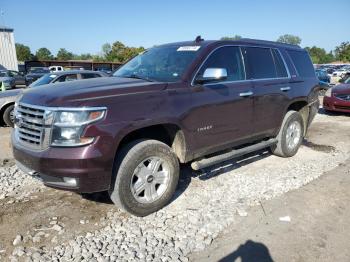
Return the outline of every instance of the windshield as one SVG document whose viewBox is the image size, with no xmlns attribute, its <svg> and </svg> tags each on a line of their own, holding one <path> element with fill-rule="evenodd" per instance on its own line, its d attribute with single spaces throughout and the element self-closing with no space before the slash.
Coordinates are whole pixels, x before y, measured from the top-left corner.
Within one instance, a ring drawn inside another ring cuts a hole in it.
<svg viewBox="0 0 350 262">
<path fill-rule="evenodd" d="M 31 84 L 29 87 L 35 87 L 43 85 L 48 84 L 54 79 L 56 78 L 56 75 L 52 74 L 46 74 L 44 75 Z"/>
<path fill-rule="evenodd" d="M 0 72 L 0 77 L 7 77 L 7 72 Z"/>
<path fill-rule="evenodd" d="M 150 81 L 173 82 L 178 81 L 197 55 L 199 47 L 195 46 L 188 48 L 177 47 L 171 46 L 173 47 L 156 47 L 148 50 L 134 58 L 117 70 L 112 76 L 131 78 L 138 78 Z"/>
<path fill-rule="evenodd" d="M 50 72 L 49 69 L 43 68 L 31 68 L 29 71 L 29 73 L 48 73 Z"/>
</svg>

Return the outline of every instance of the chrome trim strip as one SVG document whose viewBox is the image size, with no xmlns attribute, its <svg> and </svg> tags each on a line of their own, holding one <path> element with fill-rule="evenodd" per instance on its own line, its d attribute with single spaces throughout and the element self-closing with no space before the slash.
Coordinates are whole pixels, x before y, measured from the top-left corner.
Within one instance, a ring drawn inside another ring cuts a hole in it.
<svg viewBox="0 0 350 262">
<path fill-rule="evenodd" d="M 291 90 L 291 87 L 287 86 L 288 87 L 281 87 L 280 90 L 283 91 L 287 91 Z"/>
<path fill-rule="evenodd" d="M 19 101 L 19 105 L 36 109 L 38 109 L 46 111 L 94 111 L 103 110 L 107 110 L 107 108 L 105 107 L 50 107 L 33 105 L 20 102 Z"/>
<path fill-rule="evenodd" d="M 232 44 L 230 45 L 224 45 L 217 47 L 210 52 L 200 65 L 196 71 L 193 77 L 192 76 L 191 86 L 195 86 L 194 81 L 198 73 L 204 64 L 207 60 L 214 52 L 220 48 L 225 47 L 239 47 L 242 56 L 243 56 L 242 49 L 242 47 L 250 47 L 268 49 L 273 49 L 277 50 L 281 57 L 288 75 L 287 77 L 271 78 L 250 79 L 239 80 L 235 81 L 220 81 L 213 83 L 204 84 L 204 86 L 209 85 L 215 84 L 230 83 L 236 83 L 253 81 L 270 80 L 275 80 L 290 79 L 291 75 L 288 67 L 282 54 L 278 48 L 276 47 L 267 47 L 248 45 L 244 45 Z M 244 57 L 242 57 L 245 75 L 245 79 L 246 77 L 246 69 L 245 64 Z"/>
<path fill-rule="evenodd" d="M 239 94 L 240 97 L 248 97 L 254 94 L 253 93 L 252 91 L 247 91 L 249 92 L 244 92 Z"/>
</svg>

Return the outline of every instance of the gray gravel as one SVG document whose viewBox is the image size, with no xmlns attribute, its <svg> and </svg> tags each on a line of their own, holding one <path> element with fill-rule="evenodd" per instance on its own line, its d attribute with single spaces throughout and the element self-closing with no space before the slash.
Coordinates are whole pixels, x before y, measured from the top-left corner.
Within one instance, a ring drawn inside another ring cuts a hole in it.
<svg viewBox="0 0 350 262">
<path fill-rule="evenodd" d="M 266 157 L 260 156 L 260 160 L 247 159 L 238 163 L 218 168 L 207 173 L 196 174 L 184 169 L 187 177 L 191 177 L 191 181 L 182 194 L 178 194 L 176 199 L 168 206 L 156 213 L 144 218 L 126 216 L 116 209 L 108 213 L 107 217 L 101 217 L 100 222 L 102 229 L 76 237 L 67 242 L 52 248 L 22 248 L 18 242 L 10 259 L 14 260 L 20 257 L 27 257 L 29 261 L 176 261 L 188 261 L 187 255 L 191 252 L 203 250 L 207 246 L 227 227 L 233 222 L 236 214 L 242 216 L 250 216 L 245 210 L 247 206 L 258 205 L 260 201 L 270 199 L 302 186 L 317 178 L 325 172 L 332 169 L 349 157 L 349 143 L 337 143 L 333 152 L 319 152 L 303 146 L 300 151 L 295 157 L 286 159 L 268 155 Z M 17 197 L 24 188 L 31 194 L 33 190 L 41 190 L 38 182 L 31 178 L 24 176 L 14 168 L 1 170 L 0 190 L 5 190 L 5 198 L 13 193 Z M 11 190 L 5 188 L 10 184 Z M 65 229 L 57 230 L 57 234 Z"/>
<path fill-rule="evenodd" d="M 28 197 L 33 193 L 42 191 L 45 188 L 39 180 L 30 176 L 24 174 L 14 165 L 10 166 L 0 167 L 0 200 L 7 198 L 10 198 L 9 202 L 10 201 L 16 202 Z"/>
</svg>

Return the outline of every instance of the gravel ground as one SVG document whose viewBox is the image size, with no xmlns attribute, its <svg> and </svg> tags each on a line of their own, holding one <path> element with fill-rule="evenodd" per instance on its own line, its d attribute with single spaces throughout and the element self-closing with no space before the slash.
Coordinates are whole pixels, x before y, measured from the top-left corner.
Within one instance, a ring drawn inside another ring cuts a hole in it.
<svg viewBox="0 0 350 262">
<path fill-rule="evenodd" d="M 5 260 L 18 261 L 130 261 L 188 261 L 188 256 L 191 252 L 203 250 L 239 216 L 246 216 L 246 206 L 259 205 L 261 200 L 267 200 L 301 187 L 342 163 L 349 157 L 350 138 L 348 133 L 350 122 L 347 116 L 331 116 L 322 114 L 317 116 L 304 145 L 295 157 L 286 159 L 276 157 L 264 152 L 218 166 L 204 172 L 195 173 L 186 166 L 182 169 L 182 177 L 176 196 L 170 205 L 156 213 L 144 218 L 138 218 L 126 215 L 112 206 L 103 207 L 103 212 L 94 211 L 99 219 L 86 232 L 74 234 L 75 228 L 71 228 L 65 224 L 55 223 L 55 208 L 49 215 L 51 228 L 39 228 L 38 243 L 45 237 L 46 230 L 50 230 L 50 241 L 45 241 L 39 246 L 33 244 L 35 235 L 31 235 L 31 241 L 24 241 L 27 233 L 17 231 L 11 242 L 2 243 L 0 238 L 0 261 L 2 255 Z M 21 173 L 13 166 L 0 169 L 0 195 L 3 199 L 0 203 L 4 209 L 9 201 L 31 201 L 30 196 L 37 193 L 43 195 L 54 190 L 43 188 L 38 181 Z M 70 232 L 70 238 L 63 241 L 57 241 L 56 237 L 63 236 Z M 79 224 L 83 225 L 87 222 L 82 220 Z M 38 203 L 34 201 L 33 208 Z M 57 195 L 64 194 L 58 191 Z M 0 213 L 0 223 L 2 218 Z"/>
</svg>

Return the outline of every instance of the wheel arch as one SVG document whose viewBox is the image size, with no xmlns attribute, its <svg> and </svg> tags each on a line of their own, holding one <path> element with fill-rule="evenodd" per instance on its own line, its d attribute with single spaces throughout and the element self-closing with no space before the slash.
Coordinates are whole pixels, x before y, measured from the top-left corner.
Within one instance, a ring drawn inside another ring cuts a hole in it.
<svg viewBox="0 0 350 262">
<path fill-rule="evenodd" d="M 185 163 L 188 159 L 186 138 L 182 128 L 178 124 L 174 123 L 159 123 L 157 124 L 154 123 L 150 124 L 146 124 L 129 129 L 123 132 L 123 134 L 118 140 L 116 147 L 116 156 L 118 152 L 122 147 L 131 142 L 140 139 L 153 139 L 162 142 L 166 144 L 173 149 L 178 158 L 181 163 Z"/>
<path fill-rule="evenodd" d="M 305 100 L 296 100 L 290 103 L 285 111 L 285 114 L 291 110 L 296 111 L 300 113 L 302 117 L 304 126 L 304 135 L 306 135 L 308 125 L 309 121 L 309 117 L 310 111 L 309 103 Z"/>
</svg>

